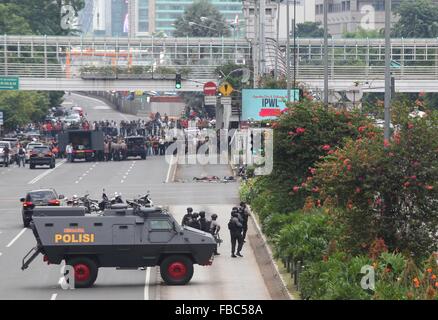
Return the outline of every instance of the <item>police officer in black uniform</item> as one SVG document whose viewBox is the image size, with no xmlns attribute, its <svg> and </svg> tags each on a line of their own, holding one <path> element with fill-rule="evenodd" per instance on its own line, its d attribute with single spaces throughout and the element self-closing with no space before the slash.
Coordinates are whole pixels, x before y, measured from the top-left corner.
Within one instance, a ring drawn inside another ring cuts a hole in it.
<svg viewBox="0 0 438 320">
<path fill-rule="evenodd" d="M 199 214 L 198 213 L 194 213 L 193 212 L 191 221 L 189 222 L 189 226 L 195 229 L 201 230 L 201 224 L 198 218 L 199 218 Z"/>
<path fill-rule="evenodd" d="M 206 215 L 205 211 L 200 211 L 199 214 L 199 222 L 201 227 L 200 231 L 201 230 L 205 232 L 210 232 L 210 227 L 211 221 L 210 221 L 206 219 Z"/>
<path fill-rule="evenodd" d="M 250 214 L 248 209 L 246 203 L 242 202 L 240 204 L 239 211 L 239 215 L 242 222 L 243 228 L 242 238 L 244 243 L 247 242 L 245 241 L 248 228 L 248 222 L 249 216 Z"/>
<path fill-rule="evenodd" d="M 242 222 L 239 219 L 238 208 L 234 207 L 231 213 L 231 218 L 228 224 L 228 226 L 230 233 L 232 249 L 231 257 L 236 259 L 236 256 L 242 257 L 244 256 L 240 253 L 243 247 L 243 240 L 242 236 L 243 226 Z M 236 243 L 237 245 L 237 253 L 235 253 L 236 251 Z"/>
<path fill-rule="evenodd" d="M 188 209 L 187 207 L 187 214 L 185 214 L 182 220 L 182 221 L 181 225 L 184 226 L 189 226 L 190 222 L 192 219 L 193 212 L 193 208 L 189 207 Z"/>
</svg>

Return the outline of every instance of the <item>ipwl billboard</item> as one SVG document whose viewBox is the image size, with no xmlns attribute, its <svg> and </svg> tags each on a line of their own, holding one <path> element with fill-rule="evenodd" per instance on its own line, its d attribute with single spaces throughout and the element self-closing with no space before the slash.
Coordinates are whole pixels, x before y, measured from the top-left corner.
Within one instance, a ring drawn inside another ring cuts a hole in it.
<svg viewBox="0 0 438 320">
<path fill-rule="evenodd" d="M 274 119 L 280 115 L 282 111 L 286 109 L 286 103 L 288 96 L 287 90 L 281 89 L 244 89 L 242 93 L 242 121 L 254 120 L 255 121 Z M 299 101 L 299 90 L 291 90 L 291 101 Z"/>
</svg>

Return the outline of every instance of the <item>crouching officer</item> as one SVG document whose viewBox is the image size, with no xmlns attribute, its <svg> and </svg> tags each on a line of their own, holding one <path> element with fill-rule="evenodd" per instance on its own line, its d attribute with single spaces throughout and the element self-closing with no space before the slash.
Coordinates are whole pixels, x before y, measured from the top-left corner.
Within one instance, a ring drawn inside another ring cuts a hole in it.
<svg viewBox="0 0 438 320">
<path fill-rule="evenodd" d="M 242 238 L 243 225 L 242 223 L 239 219 L 238 209 L 237 208 L 233 208 L 231 215 L 232 216 L 228 224 L 228 228 L 230 231 L 232 250 L 231 258 L 236 258 L 236 256 L 243 257 L 243 255 L 241 255 L 241 251 L 243 247 L 243 236 Z M 237 253 L 235 253 L 236 251 L 236 243 L 237 245 Z"/>
</svg>

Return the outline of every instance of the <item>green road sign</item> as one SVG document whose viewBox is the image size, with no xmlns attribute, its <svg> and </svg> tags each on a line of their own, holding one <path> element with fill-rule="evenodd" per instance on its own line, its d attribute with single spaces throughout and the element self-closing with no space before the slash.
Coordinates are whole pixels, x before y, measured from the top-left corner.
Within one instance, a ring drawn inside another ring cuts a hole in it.
<svg viewBox="0 0 438 320">
<path fill-rule="evenodd" d="M 19 90 L 19 78 L 17 77 L 0 77 L 0 90 Z"/>
<path fill-rule="evenodd" d="M 398 69 L 402 68 L 401 67 L 401 64 L 399 62 L 392 60 L 391 63 L 391 68 Z"/>
</svg>

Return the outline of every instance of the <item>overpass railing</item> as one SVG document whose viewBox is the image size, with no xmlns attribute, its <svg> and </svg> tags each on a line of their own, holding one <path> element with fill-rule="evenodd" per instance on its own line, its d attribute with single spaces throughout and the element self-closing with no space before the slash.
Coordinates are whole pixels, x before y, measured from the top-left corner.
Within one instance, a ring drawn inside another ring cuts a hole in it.
<svg viewBox="0 0 438 320">
<path fill-rule="evenodd" d="M 162 74 L 166 67 L 169 74 L 182 70 L 192 79 L 214 79 L 214 68 L 230 62 L 243 65 L 250 65 L 252 61 L 252 43 L 244 39 L 216 38 L 133 38 L 18 36 L 0 36 L 0 75 L 6 75 L 36 78 L 83 78 L 87 67 L 105 68 L 104 75 L 114 79 L 147 79 L 153 74 Z M 329 70 L 331 79 L 382 79 L 384 72 L 385 45 L 383 39 L 329 39 Z M 391 56 L 398 66 L 391 71 L 396 77 L 406 79 L 437 79 L 438 71 L 438 39 L 392 39 Z M 292 46 L 291 59 L 296 59 L 296 73 L 298 80 L 319 79 L 323 76 L 323 64 L 324 48 L 322 39 L 298 39 L 296 47 Z M 285 74 L 286 40 L 282 39 L 278 44 L 269 44 L 266 64 L 270 72 L 274 67 L 274 58 L 278 58 L 279 70 Z M 149 67 L 148 71 L 137 74 L 131 73 L 130 68 L 139 66 Z"/>
</svg>

